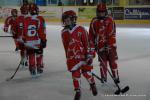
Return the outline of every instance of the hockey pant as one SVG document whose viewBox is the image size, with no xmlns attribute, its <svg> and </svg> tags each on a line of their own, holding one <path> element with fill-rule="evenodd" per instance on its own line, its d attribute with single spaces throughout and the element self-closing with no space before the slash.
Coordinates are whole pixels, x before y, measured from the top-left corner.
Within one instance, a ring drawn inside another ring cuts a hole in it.
<svg viewBox="0 0 150 100">
<path fill-rule="evenodd" d="M 98 53 L 98 57 L 100 62 L 100 68 L 101 78 L 105 80 L 107 80 L 107 74 L 108 66 L 107 68 L 108 64 L 109 64 L 112 74 L 114 78 L 115 79 L 119 79 L 118 69 L 116 55 L 117 57 L 116 52 L 115 54 L 113 50 L 110 50 L 108 54 L 108 51 L 106 54 L 106 51 L 102 51 Z"/>
<path fill-rule="evenodd" d="M 76 90 L 80 89 L 80 85 L 81 81 L 80 82 L 81 74 L 87 79 L 87 80 L 89 84 L 95 83 L 94 78 L 91 73 L 90 71 L 86 71 L 82 69 L 80 69 L 80 68 L 72 72 L 72 76 L 74 88 Z"/>
<path fill-rule="evenodd" d="M 37 70 L 35 69 L 39 70 L 37 69 L 43 69 L 44 65 L 43 67 L 43 52 L 39 53 L 35 52 L 35 50 L 27 50 L 28 59 L 29 63 L 29 69 L 30 71 L 33 70 Z"/>
</svg>

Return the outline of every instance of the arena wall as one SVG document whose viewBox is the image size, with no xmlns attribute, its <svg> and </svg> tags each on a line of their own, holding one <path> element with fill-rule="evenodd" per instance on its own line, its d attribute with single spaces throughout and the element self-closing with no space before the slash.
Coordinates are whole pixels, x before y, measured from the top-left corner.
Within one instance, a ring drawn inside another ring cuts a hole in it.
<svg viewBox="0 0 150 100">
<path fill-rule="evenodd" d="M 150 24 L 150 7 L 148 6 L 135 6 L 133 7 L 108 7 L 108 13 L 114 16 L 116 23 L 123 24 Z M 61 16 L 64 11 L 69 10 L 73 10 L 77 13 L 78 17 L 78 22 L 90 22 L 92 18 L 96 15 L 95 12 L 96 7 L 94 6 L 61 6 L 62 7 L 54 6 L 40 6 L 40 15 L 44 17 L 47 22 L 60 22 L 61 20 Z M 19 8 L 21 7 L 8 6 L 10 7 L 0 7 L 0 22 L 3 22 L 10 14 L 11 9 L 17 9 L 19 12 Z M 20 15 L 20 12 L 19 13 Z"/>
</svg>

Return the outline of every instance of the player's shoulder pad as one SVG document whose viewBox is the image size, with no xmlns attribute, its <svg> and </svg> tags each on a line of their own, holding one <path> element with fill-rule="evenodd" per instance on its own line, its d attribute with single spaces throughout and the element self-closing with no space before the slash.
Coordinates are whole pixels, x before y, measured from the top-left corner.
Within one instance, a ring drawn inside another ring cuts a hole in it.
<svg viewBox="0 0 150 100">
<path fill-rule="evenodd" d="M 44 18 L 41 16 L 37 16 L 38 19 L 44 21 Z"/>
<path fill-rule="evenodd" d="M 107 20 L 110 22 L 114 22 L 112 21 L 114 20 L 112 16 L 107 16 Z"/>
<path fill-rule="evenodd" d="M 24 16 L 22 15 L 18 16 L 17 15 L 17 20 L 19 20 L 20 18 L 20 20 L 24 18 Z"/>
<path fill-rule="evenodd" d="M 86 28 L 82 26 L 78 26 L 79 29 L 81 33 L 83 32 L 84 33 L 88 33 L 87 29 Z"/>
<path fill-rule="evenodd" d="M 98 20 L 97 17 L 95 17 L 91 20 L 91 24 L 92 23 Z"/>
<path fill-rule="evenodd" d="M 97 17 L 95 17 L 91 20 L 90 25 L 93 24 L 97 21 L 98 21 Z"/>
<path fill-rule="evenodd" d="M 68 29 L 64 27 L 61 31 L 62 34 L 67 31 L 70 31 Z"/>
<path fill-rule="evenodd" d="M 13 18 L 13 17 L 14 16 L 10 16 L 5 19 L 9 20 Z"/>
<path fill-rule="evenodd" d="M 82 30 L 86 31 L 85 27 L 79 25 L 78 28 Z"/>
<path fill-rule="evenodd" d="M 13 19 L 13 16 L 8 16 L 10 17 L 7 17 L 5 21 L 8 23 L 9 22 Z"/>
<path fill-rule="evenodd" d="M 13 16 L 9 16 L 8 18 L 13 18 Z"/>
</svg>

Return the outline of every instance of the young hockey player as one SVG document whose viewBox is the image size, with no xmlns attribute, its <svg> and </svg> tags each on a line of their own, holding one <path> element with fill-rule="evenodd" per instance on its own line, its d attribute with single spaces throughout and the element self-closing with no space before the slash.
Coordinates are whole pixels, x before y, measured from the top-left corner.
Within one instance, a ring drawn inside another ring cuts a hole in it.
<svg viewBox="0 0 150 100">
<path fill-rule="evenodd" d="M 46 48 L 46 33 L 45 33 L 46 31 L 45 22 L 43 18 L 43 17 L 38 15 L 39 13 L 39 9 L 36 4 L 31 4 L 29 9 L 31 16 L 26 18 L 25 17 L 24 26 L 23 38 L 25 47 L 26 47 L 28 59 L 29 61 L 29 69 L 30 73 L 34 79 L 34 77 L 38 77 L 36 76 L 39 75 L 43 73 L 43 66 L 44 68 L 43 61 L 43 49 Z"/>
<path fill-rule="evenodd" d="M 107 72 L 108 68 L 107 67 L 107 63 L 109 63 L 110 68 L 112 72 L 113 77 L 117 84 L 118 83 L 120 82 L 118 74 L 117 62 L 116 62 L 118 58 L 116 48 L 117 50 L 116 41 L 116 28 L 115 23 L 112 17 L 108 15 L 106 5 L 107 4 L 101 3 L 97 5 L 96 13 L 97 15 L 91 22 L 89 31 L 89 35 L 90 43 L 94 45 L 97 52 L 100 63 L 100 69 L 101 77 L 103 80 L 103 82 L 107 82 Z"/>
<path fill-rule="evenodd" d="M 11 12 L 11 16 L 8 17 L 5 21 L 4 26 L 4 30 L 3 28 L 4 32 L 8 32 L 9 26 L 10 28 L 10 33 L 12 34 L 15 44 L 16 48 L 15 51 L 19 50 L 18 49 L 18 42 L 16 40 L 16 29 L 15 24 L 16 26 L 16 20 L 18 12 L 17 9 L 12 9 Z"/>
<path fill-rule="evenodd" d="M 75 12 L 71 10 L 67 11 L 62 14 L 62 22 L 64 29 L 63 29 L 61 34 L 66 56 L 67 64 L 68 71 L 70 71 L 72 75 L 74 88 L 76 92 L 74 99 L 75 100 L 80 100 L 81 94 L 80 86 L 80 82 L 81 74 L 86 78 L 90 85 L 90 87 L 94 96 L 98 95 L 97 94 L 97 91 L 95 83 L 94 78 L 91 73 L 92 68 L 93 70 L 92 62 L 94 54 L 95 53 L 91 51 L 90 46 L 88 42 L 88 35 L 86 29 L 81 26 L 76 25 L 76 23 L 77 17 Z"/>
<path fill-rule="evenodd" d="M 21 13 L 21 15 L 17 17 L 16 21 L 17 35 L 16 33 L 17 37 L 17 41 L 19 45 L 18 48 L 19 46 L 21 58 L 22 59 L 22 63 L 20 63 L 24 66 L 27 66 L 28 64 L 27 60 L 27 56 L 26 51 L 24 46 L 24 42 L 22 38 L 23 38 L 24 23 L 26 17 L 29 17 L 29 13 L 28 15 L 29 11 L 29 5 L 25 4 L 23 5 L 22 5 L 20 9 Z"/>
</svg>

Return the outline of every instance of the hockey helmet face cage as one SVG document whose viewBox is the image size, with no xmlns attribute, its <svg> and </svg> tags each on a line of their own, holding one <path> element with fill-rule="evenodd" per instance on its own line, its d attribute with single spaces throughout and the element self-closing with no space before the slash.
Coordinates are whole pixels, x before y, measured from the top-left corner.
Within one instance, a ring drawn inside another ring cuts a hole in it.
<svg viewBox="0 0 150 100">
<path fill-rule="evenodd" d="M 62 22 L 64 26 L 69 26 L 77 24 L 76 23 L 77 18 L 76 13 L 72 10 L 71 10 L 64 12 L 62 15 Z"/>
<path fill-rule="evenodd" d="M 21 13 L 21 14 L 26 15 L 29 13 L 29 5 L 22 5 L 20 9 Z"/>
<path fill-rule="evenodd" d="M 33 15 L 38 15 L 39 13 L 39 9 L 37 5 L 35 4 L 31 4 L 30 7 L 30 14 Z"/>
<path fill-rule="evenodd" d="M 17 17 L 18 12 L 17 9 L 12 9 L 11 11 L 11 15 L 15 17 Z"/>
<path fill-rule="evenodd" d="M 106 14 L 107 16 L 107 11 L 106 4 L 105 3 L 101 3 L 97 5 L 96 13 L 97 17 L 98 18 L 102 19 L 105 18 Z"/>
</svg>

